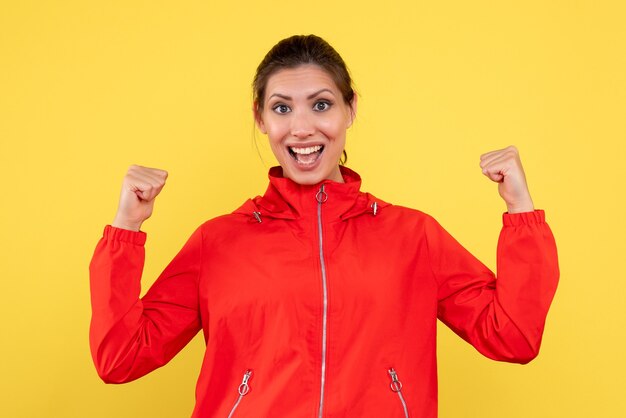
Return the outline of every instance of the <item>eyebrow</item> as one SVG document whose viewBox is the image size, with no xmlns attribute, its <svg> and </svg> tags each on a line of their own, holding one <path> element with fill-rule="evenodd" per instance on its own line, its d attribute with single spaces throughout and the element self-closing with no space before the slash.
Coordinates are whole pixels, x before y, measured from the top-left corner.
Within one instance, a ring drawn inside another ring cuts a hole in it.
<svg viewBox="0 0 626 418">
<path fill-rule="evenodd" d="M 323 88 L 307 96 L 308 101 L 309 100 L 319 95 L 324 92 L 328 92 L 334 96 L 334 94 L 331 90 L 327 88 Z M 281 98 L 285 100 L 292 100 L 292 97 L 288 96 L 278 93 L 273 93 L 268 99 L 268 100 L 275 96 Z"/>
</svg>

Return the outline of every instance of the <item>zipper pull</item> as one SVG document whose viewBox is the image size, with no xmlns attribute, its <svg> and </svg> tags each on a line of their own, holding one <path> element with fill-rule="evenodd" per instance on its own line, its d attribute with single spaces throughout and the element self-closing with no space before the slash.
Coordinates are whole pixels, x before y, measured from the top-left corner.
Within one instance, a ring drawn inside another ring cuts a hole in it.
<svg viewBox="0 0 626 418">
<path fill-rule="evenodd" d="M 325 203 L 328 199 L 328 196 L 326 192 L 325 191 L 325 184 L 322 184 L 318 192 L 315 196 L 318 203 L 321 204 Z"/>
<path fill-rule="evenodd" d="M 238 392 L 241 396 L 245 396 L 250 390 L 250 386 L 249 386 L 248 382 L 252 374 L 252 370 L 247 370 L 244 375 L 243 378 L 242 382 L 238 388 Z"/>
<path fill-rule="evenodd" d="M 388 372 L 392 380 L 391 384 L 390 382 L 390 387 L 393 392 L 400 392 L 402 389 L 402 384 L 399 380 L 396 372 L 393 368 L 389 368 Z"/>
</svg>

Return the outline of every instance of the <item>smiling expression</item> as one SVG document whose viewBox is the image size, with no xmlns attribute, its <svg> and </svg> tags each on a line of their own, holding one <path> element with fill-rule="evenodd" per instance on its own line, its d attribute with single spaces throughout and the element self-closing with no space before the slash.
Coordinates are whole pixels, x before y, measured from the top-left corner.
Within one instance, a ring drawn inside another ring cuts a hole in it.
<svg viewBox="0 0 626 418">
<path fill-rule="evenodd" d="M 270 76 L 267 83 L 262 111 L 255 111 L 255 120 L 261 132 L 267 135 L 273 152 L 283 170 L 283 175 L 300 184 L 308 185 L 315 184 L 327 179 L 343 182 L 339 167 L 339 161 L 345 146 L 346 132 L 354 120 L 356 103 L 347 104 L 331 75 L 317 65 L 308 64 L 293 68 L 283 69 Z"/>
</svg>

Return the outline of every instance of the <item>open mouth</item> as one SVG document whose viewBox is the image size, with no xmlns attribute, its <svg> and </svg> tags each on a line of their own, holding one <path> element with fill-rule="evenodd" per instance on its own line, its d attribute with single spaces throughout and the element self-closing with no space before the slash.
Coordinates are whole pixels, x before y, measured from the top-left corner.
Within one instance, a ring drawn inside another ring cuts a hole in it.
<svg viewBox="0 0 626 418">
<path fill-rule="evenodd" d="M 297 163 L 304 165 L 313 165 L 319 158 L 322 154 L 324 150 L 324 145 L 315 145 L 317 146 L 301 147 L 297 147 L 289 146 L 288 149 L 290 155 L 294 158 Z"/>
</svg>

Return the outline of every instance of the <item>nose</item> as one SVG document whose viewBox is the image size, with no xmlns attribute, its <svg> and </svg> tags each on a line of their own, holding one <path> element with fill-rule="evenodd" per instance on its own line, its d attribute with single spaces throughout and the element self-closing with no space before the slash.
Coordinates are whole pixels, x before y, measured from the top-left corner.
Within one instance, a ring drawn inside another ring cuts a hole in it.
<svg viewBox="0 0 626 418">
<path fill-rule="evenodd" d="M 314 122 L 312 119 L 312 115 L 310 115 L 306 112 L 294 112 L 292 117 L 291 124 L 291 132 L 292 136 L 300 139 L 304 139 L 309 137 L 313 135 L 315 131 L 315 127 Z"/>
</svg>

